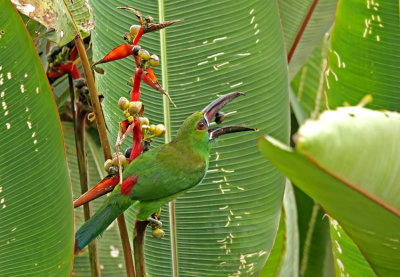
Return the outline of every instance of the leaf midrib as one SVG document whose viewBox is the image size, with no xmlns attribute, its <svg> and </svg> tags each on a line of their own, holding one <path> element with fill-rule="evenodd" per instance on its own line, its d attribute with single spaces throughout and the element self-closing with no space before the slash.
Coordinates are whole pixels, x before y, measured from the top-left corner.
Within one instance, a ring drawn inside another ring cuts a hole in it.
<svg viewBox="0 0 400 277">
<path fill-rule="evenodd" d="M 172 265 L 172 272 L 174 277 L 179 276 L 178 271 L 178 264 L 177 241 L 176 231 L 175 216 L 175 199 L 169 203 L 170 241 L 171 245 Z M 166 43 L 166 39 L 165 28 L 160 30 L 160 41 L 161 63 L 162 87 L 168 92 L 169 90 L 168 85 L 167 62 Z M 164 123 L 166 130 L 165 139 L 165 143 L 169 143 L 171 140 L 170 113 L 169 108 L 169 101 L 165 95 L 163 95 L 163 107 Z M 164 22 L 164 0 L 158 0 L 159 14 L 159 21 Z"/>
</svg>

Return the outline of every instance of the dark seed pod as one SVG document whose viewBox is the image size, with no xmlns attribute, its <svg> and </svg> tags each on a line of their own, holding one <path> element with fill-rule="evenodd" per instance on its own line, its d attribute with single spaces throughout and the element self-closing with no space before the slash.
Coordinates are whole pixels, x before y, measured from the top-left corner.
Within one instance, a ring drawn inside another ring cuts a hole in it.
<svg viewBox="0 0 400 277">
<path fill-rule="evenodd" d="M 118 167 L 114 166 L 113 166 L 109 168 L 108 173 L 113 175 L 118 173 Z"/>
<path fill-rule="evenodd" d="M 143 147 L 143 152 L 145 152 L 151 149 L 151 141 L 145 140 L 142 141 Z"/>
<path fill-rule="evenodd" d="M 96 73 L 103 75 L 105 72 L 103 68 L 98 66 L 94 66 L 93 69 Z"/>
<path fill-rule="evenodd" d="M 124 155 L 125 155 L 125 157 L 129 159 L 131 154 L 132 148 L 133 147 L 128 147 L 130 148 L 127 148 Z"/>
<path fill-rule="evenodd" d="M 89 90 L 87 86 L 83 86 L 80 90 L 80 92 L 82 92 L 84 94 L 88 94 L 89 92 Z"/>
<path fill-rule="evenodd" d="M 223 122 L 225 120 L 226 116 L 223 112 L 220 112 L 218 111 L 215 116 L 215 123 L 219 124 Z"/>
<path fill-rule="evenodd" d="M 62 49 L 58 46 L 57 45 L 53 46 L 50 50 L 50 55 L 54 56 L 58 54 L 61 50 Z"/>
<path fill-rule="evenodd" d="M 47 60 L 49 64 L 52 63 L 53 63 L 54 59 L 54 57 L 50 55 L 47 55 Z"/>
<path fill-rule="evenodd" d="M 126 32 L 124 35 L 124 40 L 129 41 L 130 41 L 132 36 L 131 35 L 129 32 Z"/>
<path fill-rule="evenodd" d="M 153 17 L 149 16 L 146 16 L 145 19 L 146 22 L 149 23 L 153 22 L 154 21 Z"/>
<path fill-rule="evenodd" d="M 75 80 L 74 79 L 74 84 L 76 88 L 80 89 L 84 86 L 86 86 L 86 80 L 84 78 L 80 78 Z"/>
<path fill-rule="evenodd" d="M 139 52 L 139 50 L 142 48 L 138 45 L 135 45 L 133 48 L 132 52 L 134 56 L 138 56 Z"/>
<path fill-rule="evenodd" d="M 61 51 L 62 55 L 65 55 L 69 53 L 70 49 L 66 46 L 62 47 L 62 51 L 61 49 L 62 53 Z"/>
</svg>

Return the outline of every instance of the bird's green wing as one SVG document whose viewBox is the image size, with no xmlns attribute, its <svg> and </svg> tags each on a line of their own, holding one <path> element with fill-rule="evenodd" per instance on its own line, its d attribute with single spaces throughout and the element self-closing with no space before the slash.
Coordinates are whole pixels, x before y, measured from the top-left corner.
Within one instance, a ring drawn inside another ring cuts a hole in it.
<svg viewBox="0 0 400 277">
<path fill-rule="evenodd" d="M 171 143 L 151 150 L 143 154 L 133 161 L 124 172 L 124 179 L 131 177 L 137 178 L 130 193 L 131 200 L 150 201 L 165 198 L 186 190 L 199 184 L 205 176 L 207 167 L 206 161 L 192 149 L 178 143 Z"/>
</svg>

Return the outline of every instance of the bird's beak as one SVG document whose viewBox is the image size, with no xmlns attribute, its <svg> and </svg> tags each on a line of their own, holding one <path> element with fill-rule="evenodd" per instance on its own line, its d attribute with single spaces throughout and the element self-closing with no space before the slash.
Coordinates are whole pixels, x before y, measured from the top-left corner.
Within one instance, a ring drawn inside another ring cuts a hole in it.
<svg viewBox="0 0 400 277">
<path fill-rule="evenodd" d="M 205 120 L 207 121 L 207 125 L 209 126 L 212 119 L 220 109 L 237 97 L 245 94 L 240 92 L 233 92 L 222 96 L 215 100 L 204 108 L 202 111 L 204 115 Z M 242 126 L 223 126 L 221 127 L 214 127 L 208 129 L 209 137 L 210 140 L 214 140 L 219 136 L 225 134 L 246 131 L 258 131 L 258 129 L 251 128 Z"/>
<path fill-rule="evenodd" d="M 215 100 L 205 107 L 202 111 L 207 122 L 207 125 L 209 125 L 212 119 L 218 111 L 228 103 L 230 102 L 237 97 L 245 94 L 241 92 L 234 92 L 226 95 L 224 95 Z"/>
<path fill-rule="evenodd" d="M 258 129 L 251 128 L 242 126 L 221 126 L 223 127 L 219 127 L 209 128 L 208 132 L 209 134 L 209 140 L 213 140 L 217 138 L 219 136 L 225 134 L 238 132 L 247 131 L 258 131 Z"/>
</svg>

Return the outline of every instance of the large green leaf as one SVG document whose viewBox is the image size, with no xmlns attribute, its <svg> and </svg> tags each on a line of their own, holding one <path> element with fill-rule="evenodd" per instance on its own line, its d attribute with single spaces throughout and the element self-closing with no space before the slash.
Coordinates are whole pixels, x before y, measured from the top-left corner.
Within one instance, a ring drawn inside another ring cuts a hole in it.
<svg viewBox="0 0 400 277">
<path fill-rule="evenodd" d="M 303 192 L 296 188 L 295 191 L 297 205 L 300 248 L 300 276 L 305 276 L 309 277 L 313 276 L 317 277 L 322 276 L 327 277 L 334 276 L 333 258 L 331 242 L 329 234 L 329 222 L 324 210 L 321 206 Z"/>
<path fill-rule="evenodd" d="M 345 232 L 339 224 L 335 219 L 330 218 L 330 233 L 332 240 L 332 250 L 334 258 L 335 270 L 337 277 L 345 275 L 354 276 L 363 276 L 367 277 L 371 276 L 376 276 L 375 272 L 371 268 L 365 259 L 357 246 Z"/>
<path fill-rule="evenodd" d="M 324 71 L 327 64 L 328 40 L 328 36 L 325 36 L 311 55 L 307 61 L 290 84 L 295 94 L 296 99 L 299 103 L 308 118 L 317 118 L 323 108 L 324 96 Z M 296 110 L 294 110 L 294 111 L 296 115 Z"/>
<path fill-rule="evenodd" d="M 135 7 L 145 15 L 150 14 L 158 21 L 161 15 L 166 20 L 181 19 L 185 21 L 168 27 L 165 38 L 160 40 L 160 33 L 146 34 L 139 44 L 153 53 L 163 54 L 161 63 L 162 71 L 155 70 L 179 108 L 164 109 L 160 94 L 149 90 L 144 83 L 141 90 L 146 114 L 152 123 L 169 122 L 172 136 L 186 117 L 195 111 L 200 110 L 219 95 L 234 91 L 244 91 L 247 95 L 228 105 L 225 111 L 232 112 L 226 120 L 228 124 L 243 124 L 260 128 L 261 132 L 269 131 L 283 140 L 288 140 L 288 96 L 286 61 L 276 3 L 272 1 L 213 1 L 191 2 L 173 1 L 166 3 L 154 1 L 135 3 Z M 176 206 L 178 266 L 180 276 L 219 276 L 258 273 L 270 251 L 277 230 L 283 193 L 284 178 L 269 164 L 265 163 L 256 146 L 257 133 L 247 133 L 223 137 L 211 152 L 209 173 L 203 184 L 177 200 Z M 116 10 L 115 7 L 126 5 L 124 1 L 93 1 L 96 18 L 96 28 L 93 33 L 93 48 L 96 61 L 117 45 L 123 43 L 123 36 L 131 24 L 138 24 L 135 16 L 127 10 Z M 134 64 L 133 57 L 104 65 L 105 75 L 96 77 L 99 90 L 105 97 L 103 104 L 110 140 L 114 142 L 118 131 L 118 122 L 124 118 L 116 104 L 119 97 L 128 95 L 130 88 L 126 84 L 133 74 Z M 149 276 L 172 276 L 172 266 L 168 209 L 164 207 L 162 217 L 167 235 L 165 239 L 159 241 L 146 237 L 146 257 Z"/>
<path fill-rule="evenodd" d="M 278 231 L 275 239 L 273 247 L 266 263 L 258 276 L 263 277 L 267 277 L 280 276 L 281 270 L 283 266 L 284 262 L 284 256 L 287 249 L 287 246 L 286 242 L 285 237 L 287 227 L 283 209 L 282 211 Z"/>
<path fill-rule="evenodd" d="M 282 171 L 291 178 L 293 182 L 323 206 L 331 216 L 337 220 L 349 236 L 353 239 L 375 271 L 381 276 L 397 276 L 400 271 L 400 254 L 398 250 L 400 242 L 400 202 L 398 197 L 399 193 L 400 165 L 398 158 L 400 151 L 398 140 L 400 133 L 399 114 L 395 113 L 374 111 L 358 107 L 349 107 L 323 113 L 318 121 L 308 121 L 299 131 L 296 151 L 269 137 L 260 139 L 260 146 L 264 154 L 272 162 Z"/>
<path fill-rule="evenodd" d="M 330 108 L 343 105 L 345 101 L 353 105 L 359 102 L 362 97 L 367 94 L 372 94 L 374 99 L 370 106 L 377 109 L 399 110 L 400 98 L 398 93 L 400 85 L 399 71 L 400 67 L 400 50 L 398 46 L 400 42 L 399 21 L 399 1 L 387 0 L 375 1 L 342 0 L 338 6 L 335 25 L 331 37 L 331 49 L 329 53 L 325 87 L 328 95 L 328 103 Z"/>
<path fill-rule="evenodd" d="M 74 227 L 71 191 L 63 146 L 61 128 L 52 94 L 33 44 L 17 12 L 9 1 L 3 1 L 0 12 L 0 94 L 2 105 L 2 113 L 0 117 L 0 210 L 1 223 L 0 228 L 0 276 L 65 276 L 70 274 L 73 255 L 73 237 Z"/>
<path fill-rule="evenodd" d="M 278 232 L 270 255 L 264 267 L 260 273 L 259 277 L 278 276 L 286 277 L 293 276 L 299 276 L 299 235 L 297 223 L 297 214 L 295 196 L 293 187 L 289 180 L 286 181 L 283 207 Z"/>
<path fill-rule="evenodd" d="M 300 1 L 282 0 L 278 0 L 281 20 L 286 44 L 286 49 L 289 53 L 293 47 L 295 47 L 295 51 L 289 65 L 289 80 L 293 79 L 324 36 L 324 35 L 331 27 L 333 23 L 337 2 L 337 0 L 304 0 Z M 310 13 L 311 16 L 303 33 L 301 27 Z M 296 37 L 301 33 L 301 37 L 297 46 L 294 46 Z M 312 7 L 315 2 L 317 2 L 314 10 L 312 12 Z"/>
<path fill-rule="evenodd" d="M 75 27 L 80 31 L 83 36 L 87 36 L 94 25 L 87 0 L 76 0 L 72 1 L 68 0 L 11 0 L 11 1 L 21 13 L 39 22 L 48 28 L 54 28 L 56 33 L 46 36 L 50 39 L 60 45 L 64 45 L 74 39 L 76 34 L 76 30 Z"/>
</svg>

